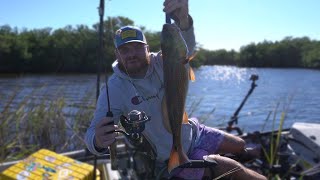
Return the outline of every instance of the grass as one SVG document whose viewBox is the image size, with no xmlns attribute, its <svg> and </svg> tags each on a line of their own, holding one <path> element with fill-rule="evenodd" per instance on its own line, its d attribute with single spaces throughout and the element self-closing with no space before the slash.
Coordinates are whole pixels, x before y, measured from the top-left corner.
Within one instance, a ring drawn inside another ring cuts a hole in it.
<svg viewBox="0 0 320 180">
<path fill-rule="evenodd" d="M 274 133 L 271 133 L 270 136 L 270 144 L 269 149 L 265 149 L 267 148 L 262 146 L 262 148 L 263 152 L 269 166 L 270 167 L 279 163 L 279 157 L 277 154 L 280 143 L 280 141 L 283 125 L 286 116 L 286 112 L 281 112 L 281 114 L 279 126 L 277 130 L 276 138 L 275 140 Z M 278 102 L 274 111 L 274 115 L 272 121 L 272 131 L 276 131 L 275 126 L 276 119 L 279 106 L 279 104 Z M 274 175 L 274 174 L 269 173 L 267 177 L 269 179 L 281 179 L 279 175 L 277 174 Z M 271 114 L 268 114 L 268 116 L 266 120 L 267 122 L 270 115 Z"/>
<path fill-rule="evenodd" d="M 194 113 L 199 109 L 199 105 L 200 107 L 202 100 L 203 102 L 203 97 L 202 97 L 199 99 L 195 100 L 191 102 L 190 106 L 187 110 L 189 118 L 190 117 L 194 117 Z M 214 106 L 211 111 L 198 117 L 199 122 L 204 124 L 206 121 L 210 120 L 211 115 L 215 112 L 216 108 Z"/>
<path fill-rule="evenodd" d="M 19 89 L 16 89 L 10 97 L 6 98 L 2 96 L 0 100 L 5 103 L 3 110 L 0 113 L 0 162 L 15 160 L 21 159 L 42 148 L 46 148 L 59 153 L 66 151 L 79 149 L 85 147 L 83 138 L 86 129 L 89 125 L 94 109 L 94 104 L 88 104 L 82 107 L 75 107 L 75 105 L 71 105 L 67 106 L 66 99 L 62 97 L 52 100 L 48 98 L 34 98 L 37 93 L 36 89 L 22 99 L 19 104 L 13 104 L 19 97 Z M 70 108 L 70 106 L 77 109 L 75 116 L 67 116 L 65 112 L 68 107 Z M 92 93 L 90 93 L 82 99 L 82 102 L 90 102 L 88 99 L 92 97 Z"/>
<path fill-rule="evenodd" d="M 262 146 L 263 153 L 269 167 L 280 164 L 281 165 L 285 165 L 280 162 L 280 154 L 279 156 L 280 149 L 279 149 L 281 145 L 285 141 L 283 135 L 282 135 L 284 123 L 289 110 L 289 106 L 293 100 L 293 96 L 288 97 L 288 102 L 285 102 L 284 105 L 283 110 L 279 110 L 280 103 L 278 102 L 276 105 L 275 109 L 268 114 L 265 124 L 264 124 L 262 130 L 268 122 L 273 112 L 272 125 L 272 129 L 271 131 L 275 133 L 270 133 L 270 134 L 269 141 L 270 139 L 269 145 L 271 146 L 265 147 Z M 290 171 L 295 171 L 292 169 L 295 165 L 299 164 L 301 159 L 298 158 L 293 164 L 291 161 L 291 165 L 287 172 L 281 172 L 278 174 L 274 174 L 270 172 L 267 172 L 267 178 L 270 179 L 279 179 L 286 178 L 290 177 Z M 275 125 L 277 121 L 277 113 L 280 112 L 280 117 L 278 126 Z M 303 179 L 302 175 L 299 179 Z"/>
</svg>

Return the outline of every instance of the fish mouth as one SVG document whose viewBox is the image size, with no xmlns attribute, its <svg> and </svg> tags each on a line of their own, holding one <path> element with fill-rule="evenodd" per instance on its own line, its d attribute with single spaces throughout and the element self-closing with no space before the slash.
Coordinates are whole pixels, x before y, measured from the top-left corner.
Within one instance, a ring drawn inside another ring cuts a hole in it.
<svg viewBox="0 0 320 180">
<path fill-rule="evenodd" d="M 164 24 L 163 26 L 163 30 L 165 30 L 174 29 L 178 27 L 174 24 Z"/>
<path fill-rule="evenodd" d="M 168 31 L 172 33 L 176 33 L 179 32 L 179 28 L 174 24 L 164 24 L 163 27 L 163 32 L 164 32 Z"/>
</svg>

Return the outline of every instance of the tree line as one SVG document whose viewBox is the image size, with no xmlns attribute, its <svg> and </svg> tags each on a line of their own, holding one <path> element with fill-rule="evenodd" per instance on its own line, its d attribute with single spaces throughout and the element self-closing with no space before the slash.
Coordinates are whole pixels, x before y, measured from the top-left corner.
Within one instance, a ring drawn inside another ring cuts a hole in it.
<svg viewBox="0 0 320 180">
<path fill-rule="evenodd" d="M 288 67 L 297 68 L 320 68 L 320 41 L 312 40 L 307 37 L 296 38 L 290 37 L 286 37 L 279 41 L 272 42 L 266 40 L 257 44 L 253 43 L 246 45 L 241 47 L 239 53 L 233 50 L 229 51 L 223 49 L 219 50 L 211 51 L 204 49 L 200 48 L 199 52 L 199 56 L 196 56 L 196 60 L 194 62 L 198 63 L 198 65 L 204 64 L 209 65 L 234 65 L 242 67 L 263 67 L 284 68 Z"/>
<path fill-rule="evenodd" d="M 57 73 L 61 72 L 84 73 L 96 73 L 99 57 L 98 49 L 99 45 L 98 29 L 99 24 L 95 23 L 91 28 L 86 25 L 68 26 L 53 30 L 51 27 L 39 29 L 20 29 L 6 25 L 0 26 L 0 73 Z M 256 44 L 252 43 L 241 47 L 239 52 L 233 50 L 229 51 L 222 49 L 213 51 L 198 47 L 197 54 L 191 64 L 197 67 L 203 65 L 234 65 L 244 67 L 290 67 L 313 68 L 320 68 L 320 41 L 312 40 L 307 37 L 295 38 L 286 36 L 283 40 L 274 42 L 269 41 L 265 41 Z M 111 72 L 111 65 L 115 59 L 114 51 L 113 36 L 114 32 L 122 26 L 135 24 L 130 18 L 119 16 L 117 17 L 110 17 L 104 21 L 104 58 L 102 65 L 105 72 Z M 141 27 L 145 34 L 149 44 L 150 50 L 155 52 L 160 50 L 160 36 L 161 32 L 153 32 Z"/>
</svg>

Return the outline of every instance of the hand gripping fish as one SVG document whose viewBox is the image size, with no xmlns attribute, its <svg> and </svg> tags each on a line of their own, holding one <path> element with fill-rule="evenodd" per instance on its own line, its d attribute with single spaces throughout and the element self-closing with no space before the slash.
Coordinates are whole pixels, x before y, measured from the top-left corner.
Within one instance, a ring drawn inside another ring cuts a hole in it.
<svg viewBox="0 0 320 180">
<path fill-rule="evenodd" d="M 188 63 L 191 58 L 187 57 L 188 53 L 188 49 L 185 41 L 182 36 L 179 28 L 174 24 L 164 24 L 161 35 L 161 46 L 163 62 L 164 80 L 164 84 L 165 94 L 162 103 L 162 107 L 164 119 L 164 124 L 166 128 L 173 136 L 173 142 L 170 156 L 168 165 L 168 169 L 169 173 L 175 168 L 190 161 L 183 150 L 181 142 L 181 131 L 182 123 L 187 123 L 188 121 L 187 115 L 185 112 L 185 105 L 188 88 L 189 79 L 193 80 L 195 79 L 194 74 L 191 68 Z"/>
</svg>

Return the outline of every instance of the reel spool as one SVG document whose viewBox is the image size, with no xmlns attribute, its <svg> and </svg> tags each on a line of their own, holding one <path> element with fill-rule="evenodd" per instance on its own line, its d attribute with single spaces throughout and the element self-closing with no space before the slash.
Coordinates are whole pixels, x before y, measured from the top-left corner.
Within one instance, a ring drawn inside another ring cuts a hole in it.
<svg viewBox="0 0 320 180">
<path fill-rule="evenodd" d="M 122 115 L 120 118 L 121 125 L 123 126 L 126 132 L 126 134 L 130 136 L 133 140 L 135 139 L 139 139 L 143 130 L 145 129 L 145 123 L 148 121 L 150 121 L 150 117 L 147 116 L 144 111 L 132 110 L 128 115 L 129 119 Z"/>
<path fill-rule="evenodd" d="M 133 110 L 128 114 L 128 118 L 122 115 L 120 118 L 120 122 L 124 130 L 116 130 L 117 135 L 116 140 L 110 147 L 111 168 L 114 170 L 117 170 L 122 174 L 127 176 L 136 177 L 139 179 L 149 179 L 154 176 L 154 172 L 156 156 L 155 147 L 146 139 L 142 133 L 145 128 L 145 123 L 150 121 L 150 117 L 148 117 L 144 111 Z"/>
</svg>

